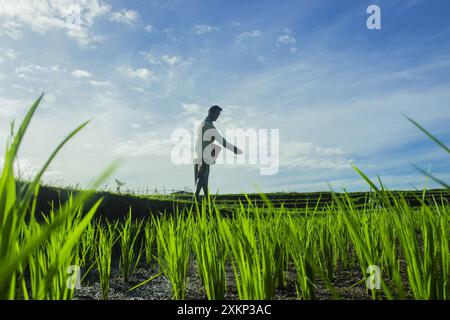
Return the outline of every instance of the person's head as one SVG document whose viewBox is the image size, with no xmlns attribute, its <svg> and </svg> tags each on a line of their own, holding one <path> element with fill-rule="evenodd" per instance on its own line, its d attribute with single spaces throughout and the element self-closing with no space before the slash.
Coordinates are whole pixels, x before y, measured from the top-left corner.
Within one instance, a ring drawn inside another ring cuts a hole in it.
<svg viewBox="0 0 450 320">
<path fill-rule="evenodd" d="M 214 105 L 210 107 L 208 115 L 211 119 L 212 121 L 216 121 L 219 116 L 221 111 L 222 111 L 222 107 L 221 109 L 218 105 Z"/>
</svg>

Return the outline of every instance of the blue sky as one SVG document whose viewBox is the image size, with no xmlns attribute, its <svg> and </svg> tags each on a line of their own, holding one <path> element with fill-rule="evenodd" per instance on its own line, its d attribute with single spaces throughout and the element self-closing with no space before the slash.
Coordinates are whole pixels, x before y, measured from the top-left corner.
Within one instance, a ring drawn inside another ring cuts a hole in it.
<svg viewBox="0 0 450 320">
<path fill-rule="evenodd" d="M 212 192 L 253 192 L 255 183 L 264 191 L 305 191 L 328 190 L 327 181 L 336 189 L 363 190 L 368 188 L 352 168 L 353 163 L 374 179 L 378 175 L 392 189 L 422 188 L 425 179 L 411 164 L 427 169 L 446 181 L 450 180 L 450 162 L 448 156 L 401 115 L 407 113 L 446 143 L 450 145 L 450 3 L 444 0 L 352 1 L 181 1 L 22 0 L 0 0 L 0 134 L 5 144 L 11 118 L 21 119 L 31 103 L 44 91 L 46 96 L 31 125 L 19 155 L 18 167 L 25 176 L 34 174 L 61 139 L 81 123 L 93 117 L 93 121 L 62 150 L 45 176 L 44 181 L 61 185 L 87 185 L 115 158 L 124 158 L 123 164 L 110 180 L 109 187 L 114 187 L 115 177 L 125 182 L 125 188 L 174 188 L 193 187 L 193 167 L 188 165 L 175 165 L 170 161 L 171 133 L 179 127 L 193 131 L 193 120 L 202 121 L 211 104 L 218 104 L 224 109 L 216 125 L 222 131 L 232 128 L 280 129 L 280 169 L 276 175 L 261 176 L 259 166 L 217 165 L 211 169 L 210 184 Z M 381 10 L 381 30 L 370 30 L 366 28 L 367 6 L 377 4 Z M 76 11 L 80 7 L 80 25 L 77 29 L 67 23 Z"/>
</svg>

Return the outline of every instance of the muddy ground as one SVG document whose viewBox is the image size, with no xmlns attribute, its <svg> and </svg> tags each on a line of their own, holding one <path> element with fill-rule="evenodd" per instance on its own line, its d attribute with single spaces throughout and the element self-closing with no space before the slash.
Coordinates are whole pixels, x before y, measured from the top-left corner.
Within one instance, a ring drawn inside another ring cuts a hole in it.
<svg viewBox="0 0 450 320">
<path fill-rule="evenodd" d="M 109 296 L 109 300 L 170 300 L 172 295 L 170 282 L 163 274 L 141 286 L 131 291 L 129 289 L 159 273 L 158 266 L 155 262 L 150 266 L 141 263 L 130 277 L 128 283 L 125 283 L 118 267 L 118 263 L 112 263 Z M 320 300 L 338 299 L 349 300 L 368 300 L 372 299 L 371 293 L 366 289 L 366 285 L 361 270 L 349 270 L 336 272 L 336 276 L 332 284 L 339 296 L 340 297 L 333 296 L 324 283 L 318 278 L 316 284 L 315 299 Z M 81 284 L 81 288 L 76 290 L 74 299 L 80 300 L 103 299 L 97 270 L 93 269 Z M 186 300 L 205 300 L 206 296 L 196 269 L 195 262 L 190 264 L 188 287 Z M 287 286 L 276 290 L 275 300 L 292 300 L 297 299 L 295 284 L 296 275 L 294 270 L 289 270 L 287 274 Z M 237 300 L 238 296 L 233 269 L 230 264 L 227 268 L 227 292 L 225 298 L 227 300 Z"/>
</svg>

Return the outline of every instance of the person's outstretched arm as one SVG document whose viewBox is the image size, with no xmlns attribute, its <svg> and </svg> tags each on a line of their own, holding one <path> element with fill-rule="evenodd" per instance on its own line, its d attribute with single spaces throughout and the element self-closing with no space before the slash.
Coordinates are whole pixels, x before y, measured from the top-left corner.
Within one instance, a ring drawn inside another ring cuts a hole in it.
<svg viewBox="0 0 450 320">
<path fill-rule="evenodd" d="M 242 154 L 242 152 L 239 148 L 235 146 L 231 143 L 226 140 L 215 127 L 212 127 L 208 129 L 208 133 L 204 135 L 209 135 L 210 137 L 214 137 L 217 142 L 225 148 L 226 148 L 235 153 L 236 154 Z"/>
</svg>

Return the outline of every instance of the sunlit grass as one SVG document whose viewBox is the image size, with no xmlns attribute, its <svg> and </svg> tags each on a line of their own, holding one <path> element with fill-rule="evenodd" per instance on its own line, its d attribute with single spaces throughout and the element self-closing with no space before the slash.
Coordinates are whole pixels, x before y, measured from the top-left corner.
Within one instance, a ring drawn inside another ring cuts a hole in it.
<svg viewBox="0 0 450 320">
<path fill-rule="evenodd" d="M 167 217 L 155 218 L 154 222 L 156 226 L 158 257 L 159 266 L 171 283 L 172 289 L 173 299 L 177 300 L 186 298 L 191 244 L 192 218 L 189 214 L 187 217 Z"/>
<path fill-rule="evenodd" d="M 3 168 L 0 180 L 0 261 L 0 299 L 30 298 L 29 293 L 29 285 L 24 277 L 25 269 L 31 260 L 39 264 L 49 264 L 45 266 L 36 266 L 35 278 L 30 281 L 34 284 L 33 293 L 39 298 L 57 299 L 70 297 L 62 287 L 61 272 L 69 267 L 65 262 L 72 263 L 71 257 L 83 230 L 87 227 L 101 201 L 97 201 L 85 216 L 75 221 L 70 219 L 76 216 L 79 209 L 93 194 L 97 188 L 113 170 L 116 165 L 112 166 L 93 183 L 91 191 L 81 192 L 57 210 L 49 221 L 37 229 L 34 217 L 36 204 L 35 200 L 39 191 L 39 183 L 44 173 L 61 148 L 74 136 L 90 122 L 84 123 L 69 134 L 57 147 L 30 184 L 17 191 L 13 165 L 22 140 L 33 116 L 43 96 L 42 94 L 30 108 L 17 132 L 14 132 L 14 121 L 11 126 L 11 137 L 12 141 L 8 140 Z M 64 236 L 64 241 L 57 249 L 55 243 L 60 236 Z M 45 245 L 53 251 L 42 254 Z M 33 229 L 26 231 L 27 227 Z M 16 290 L 18 285 L 20 291 Z M 52 260 L 52 256 L 57 258 Z"/>
<path fill-rule="evenodd" d="M 154 215 L 145 221 L 134 219 L 131 209 L 122 221 L 92 221 L 101 201 L 102 197 L 89 208 L 85 208 L 87 202 L 116 165 L 112 166 L 93 183 L 93 189 L 70 194 L 68 201 L 36 218 L 36 204 L 42 175 L 61 148 L 89 122 L 84 123 L 69 134 L 51 155 L 43 167 L 31 182 L 17 189 L 13 166 L 20 144 L 33 115 L 41 100 L 42 95 L 31 107 L 17 133 L 11 125 L 11 137 L 8 141 L 0 181 L 0 299 L 72 299 L 79 284 L 71 271 L 80 266 L 85 272 L 97 268 L 103 299 L 109 299 L 113 262 L 118 260 L 120 272 L 126 284 L 145 251 L 147 267 L 154 261 L 158 264 L 159 272 L 140 284 L 133 286 L 130 291 L 148 284 L 162 273 L 170 281 L 173 299 L 186 299 L 191 266 L 195 266 L 207 299 L 224 299 L 230 292 L 228 276 L 232 276 L 239 299 L 277 299 L 277 289 L 287 288 L 288 274 L 295 275 L 294 285 L 298 299 L 316 299 L 318 286 L 325 287 L 335 299 L 341 297 L 337 289 L 337 275 L 344 270 L 358 270 L 362 279 L 354 279 L 354 286 L 371 280 L 374 276 L 366 272 L 375 266 L 380 268 L 379 288 L 366 289 L 367 296 L 374 299 L 450 299 L 450 206 L 441 199 L 426 201 L 427 189 L 423 189 L 422 197 L 416 196 L 419 207 L 413 209 L 404 196 L 387 190 L 380 178 L 376 183 L 355 166 L 355 170 L 371 189 L 363 204 L 358 203 L 347 193 L 332 193 L 333 201 L 324 207 L 315 206 L 296 211 L 274 207 L 265 195 L 261 194 L 262 207 L 256 205 L 246 196 L 247 202 L 227 207 L 233 214 L 226 217 L 222 216 L 224 208 L 209 199 L 188 209 L 178 210 L 172 215 Z M 448 147 L 413 120 L 408 119 L 448 153 Z M 448 184 L 420 169 L 429 178 L 448 189 Z M 228 266 L 232 267 L 232 272 L 227 275 Z"/>
<path fill-rule="evenodd" d="M 140 234 L 141 229 L 144 221 L 138 221 L 134 223 L 132 219 L 131 210 L 130 210 L 125 221 L 119 224 L 119 240 L 121 252 L 119 263 L 120 269 L 122 273 L 124 281 L 128 283 L 129 276 L 135 269 L 140 260 L 143 250 L 141 245 L 139 252 L 136 252 L 137 244 L 137 240 Z"/>
<path fill-rule="evenodd" d="M 104 300 L 109 300 L 109 294 L 111 271 L 111 262 L 112 258 L 113 246 L 117 238 L 116 235 L 117 223 L 107 223 L 103 226 L 100 224 L 98 224 L 98 244 L 97 249 L 96 260 L 98 271 L 102 295 Z"/>
</svg>

